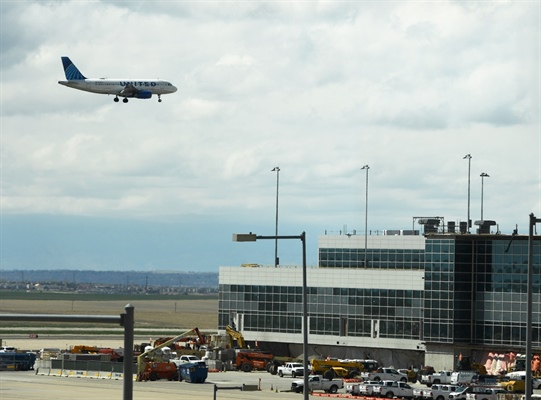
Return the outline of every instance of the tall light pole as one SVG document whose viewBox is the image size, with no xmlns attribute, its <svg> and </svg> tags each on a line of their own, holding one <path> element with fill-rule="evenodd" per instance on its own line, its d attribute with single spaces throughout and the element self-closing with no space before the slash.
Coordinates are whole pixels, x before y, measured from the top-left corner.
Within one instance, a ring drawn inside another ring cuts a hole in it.
<svg viewBox="0 0 541 400">
<path fill-rule="evenodd" d="M 250 232 L 249 234 L 233 234 L 233 241 L 238 242 L 253 242 L 264 239 L 300 239 L 302 243 L 302 322 L 303 344 L 303 380 L 304 384 L 303 389 L 303 399 L 308 400 L 310 392 L 308 389 L 308 362 L 308 332 L 309 328 L 308 323 L 307 280 L 306 244 L 306 235 L 304 231 L 299 236 L 267 236 L 257 235 Z"/>
<path fill-rule="evenodd" d="M 537 223 L 541 223 L 541 219 L 536 218 L 532 212 L 529 217 L 528 260 L 527 283 L 527 308 L 526 341 L 526 353 L 525 390 L 525 400 L 531 400 L 533 386 L 532 385 L 532 367 L 531 362 L 533 354 L 532 353 L 532 317 L 533 307 L 532 303 L 533 297 L 533 277 L 534 239 L 534 228 Z"/>
<path fill-rule="evenodd" d="M 484 178 L 486 177 L 490 177 L 487 173 L 483 172 L 482 172 L 480 176 L 482 178 L 482 182 L 481 199 L 481 221 L 483 221 L 483 202 L 484 184 Z"/>
<path fill-rule="evenodd" d="M 470 186 L 471 166 L 471 160 L 472 156 L 468 153 L 467 155 L 462 158 L 464 159 L 468 159 L 468 191 L 467 212 L 467 228 L 466 232 L 469 233 L 470 231 Z"/>
<path fill-rule="evenodd" d="M 278 244 L 278 215 L 279 193 L 279 176 L 280 168 L 277 166 L 270 171 L 276 172 L 276 209 L 275 230 L 275 237 L 276 235 L 275 243 L 274 264 L 276 268 L 279 264 L 278 253 L 277 254 Z"/>
<path fill-rule="evenodd" d="M 365 198 L 365 239 L 364 260 L 364 266 L 366 269 L 367 265 L 367 238 L 368 234 L 367 227 L 367 221 L 368 199 L 368 175 L 369 165 L 365 165 L 360 169 L 362 170 L 366 170 L 366 177 Z"/>
</svg>

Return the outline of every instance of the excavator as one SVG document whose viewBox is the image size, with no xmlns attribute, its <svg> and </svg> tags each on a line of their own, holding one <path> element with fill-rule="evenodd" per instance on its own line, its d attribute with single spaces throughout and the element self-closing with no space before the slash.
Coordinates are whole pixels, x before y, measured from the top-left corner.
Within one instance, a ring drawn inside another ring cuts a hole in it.
<svg viewBox="0 0 541 400">
<path fill-rule="evenodd" d="M 246 348 L 246 344 L 243 335 L 229 325 L 228 325 L 224 328 L 226 328 L 226 332 L 228 336 L 231 349 L 236 348 L 235 347 L 243 349 Z M 234 343 L 235 339 L 237 343 L 237 347 Z"/>
<path fill-rule="evenodd" d="M 143 379 L 144 373 L 148 373 L 147 362 L 144 358 L 149 358 L 158 350 L 169 345 L 170 344 L 176 342 L 185 337 L 189 335 L 196 334 L 199 336 L 201 335 L 197 327 L 165 341 L 151 349 L 144 352 L 137 357 L 137 381 L 142 381 Z"/>
</svg>

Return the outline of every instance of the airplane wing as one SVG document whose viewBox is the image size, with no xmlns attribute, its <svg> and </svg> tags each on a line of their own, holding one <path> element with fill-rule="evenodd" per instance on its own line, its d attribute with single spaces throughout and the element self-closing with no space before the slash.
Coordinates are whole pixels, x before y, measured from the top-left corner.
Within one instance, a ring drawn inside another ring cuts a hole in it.
<svg viewBox="0 0 541 400">
<path fill-rule="evenodd" d="M 132 84 L 128 84 L 118 93 L 120 96 L 131 97 L 135 97 L 139 90 L 135 88 Z"/>
<path fill-rule="evenodd" d="M 133 97 L 143 99 L 148 99 L 152 97 L 152 92 L 149 90 L 141 90 L 136 88 L 131 84 L 127 84 L 118 94 L 118 96 L 129 97 Z"/>
</svg>

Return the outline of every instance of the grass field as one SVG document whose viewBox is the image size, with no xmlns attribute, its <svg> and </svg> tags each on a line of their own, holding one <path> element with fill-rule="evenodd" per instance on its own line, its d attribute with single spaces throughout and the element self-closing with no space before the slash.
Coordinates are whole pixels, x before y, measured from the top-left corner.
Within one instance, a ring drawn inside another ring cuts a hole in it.
<svg viewBox="0 0 541 400">
<path fill-rule="evenodd" d="M 153 328 L 190 329 L 195 327 L 216 330 L 218 325 L 218 296 L 180 296 L 110 295 L 101 295 L 49 293 L 0 292 L 0 314 L 54 314 L 77 315 L 118 315 L 125 312 L 124 308 L 128 304 L 134 305 L 135 317 L 135 329 L 142 328 Z M 0 321 L 0 330 L 10 327 L 24 326 L 49 327 L 68 326 L 68 324 L 36 322 L 24 322 Z"/>
</svg>

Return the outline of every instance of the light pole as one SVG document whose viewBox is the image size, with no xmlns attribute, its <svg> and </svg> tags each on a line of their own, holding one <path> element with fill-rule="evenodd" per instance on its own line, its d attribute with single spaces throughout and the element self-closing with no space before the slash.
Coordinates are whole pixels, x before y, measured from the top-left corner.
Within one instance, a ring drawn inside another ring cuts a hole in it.
<svg viewBox="0 0 541 400">
<path fill-rule="evenodd" d="M 255 242 L 256 240 L 267 239 L 300 239 L 302 243 L 302 319 L 303 341 L 303 366 L 304 370 L 303 377 L 304 385 L 303 390 L 304 400 L 309 400 L 308 379 L 308 319 L 307 296 L 306 253 L 306 235 L 303 231 L 301 235 L 295 236 L 262 236 L 250 233 L 248 234 L 233 234 L 233 241 L 240 242 Z"/>
<path fill-rule="evenodd" d="M 471 160 L 472 156 L 468 153 L 467 155 L 462 158 L 464 159 L 468 159 L 468 192 L 467 213 L 467 228 L 466 232 L 470 234 L 470 186 L 471 166 Z"/>
<path fill-rule="evenodd" d="M 279 185 L 279 176 L 280 168 L 277 166 L 270 171 L 275 171 L 276 173 L 276 209 L 275 230 L 275 237 L 276 235 L 275 244 L 274 264 L 276 268 L 279 264 L 277 249 L 278 249 L 278 217 Z"/>
<path fill-rule="evenodd" d="M 482 178 L 482 182 L 481 199 L 481 221 L 484 221 L 483 216 L 483 202 L 484 184 L 484 178 L 486 177 L 490 177 L 487 173 L 483 172 L 482 172 L 480 176 Z"/>
<path fill-rule="evenodd" d="M 364 260 L 364 266 L 366 269 L 367 265 L 367 238 L 368 234 L 367 229 L 367 221 L 368 199 L 368 177 L 369 165 L 365 165 L 360 169 L 362 170 L 366 170 L 366 174 L 365 201 L 365 239 Z"/>
<path fill-rule="evenodd" d="M 526 351 L 525 392 L 525 400 L 531 400 L 532 388 L 533 390 L 532 381 L 532 367 L 531 363 L 532 357 L 532 313 L 533 307 L 532 303 L 533 297 L 533 267 L 534 245 L 533 247 L 534 228 L 537 223 L 541 223 L 541 219 L 535 218 L 535 216 L 532 212 L 529 217 L 528 260 L 527 285 L 527 313 L 526 336 Z"/>
</svg>

